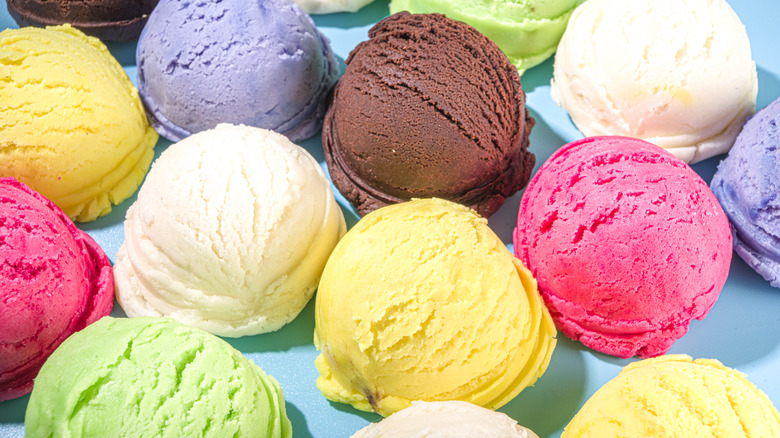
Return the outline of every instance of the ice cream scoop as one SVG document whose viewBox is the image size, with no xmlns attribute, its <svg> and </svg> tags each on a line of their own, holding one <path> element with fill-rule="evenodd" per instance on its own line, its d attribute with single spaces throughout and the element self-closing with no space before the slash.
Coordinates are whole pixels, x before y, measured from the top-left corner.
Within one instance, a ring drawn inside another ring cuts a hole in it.
<svg viewBox="0 0 780 438">
<path fill-rule="evenodd" d="M 0 85 L 0 175 L 16 177 L 57 204 L 70 218 L 79 221 L 90 221 L 111 211 L 112 204 L 116 205 L 133 194 L 142 180 L 153 158 L 153 149 L 158 137 L 145 115 L 137 90 L 103 43 L 69 26 L 40 28 L 5 29 L 0 35 Z"/>
<path fill-rule="evenodd" d="M 470 403 L 459 401 L 431 402 L 413 401 L 411 406 L 393 414 L 378 423 L 374 423 L 353 434 L 351 438 L 380 438 L 384 437 L 429 438 L 459 438 L 482 437 L 518 438 L 539 438 L 532 431 L 517 424 L 517 422 L 505 414 L 489 410 Z"/>
<path fill-rule="evenodd" d="M 568 112 L 573 122 L 585 136 L 616 135 L 640 138 L 662 147 L 687 162 L 694 163 L 729 150 L 747 117 L 755 111 L 758 82 L 747 33 L 739 18 L 725 0 L 589 0 L 576 9 L 561 40 L 556 53 L 551 91 L 553 99 Z"/>
<path fill-rule="evenodd" d="M 222 336 L 241 336 L 273 331 L 295 318 L 313 295 L 328 256 L 345 230 L 345 221 L 321 167 L 307 152 L 280 134 L 258 128 L 223 124 L 211 130 L 201 132 L 170 146 L 153 165 L 136 201 L 128 210 L 124 226 L 125 241 L 117 254 L 115 269 L 118 302 L 129 316 L 167 316 Z"/>
<path fill-rule="evenodd" d="M 405 10 L 414 13 L 441 13 L 452 19 L 467 23 L 496 43 L 518 69 L 521 74 L 526 70 L 544 61 L 554 53 L 572 12 L 583 0 L 524 0 L 518 1 L 504 0 L 475 2 L 460 0 L 391 0 L 389 12 L 393 13 Z"/>
<path fill-rule="evenodd" d="M 731 223 L 735 251 L 754 269 L 775 287 L 780 287 L 780 200 L 778 194 L 780 159 L 780 98 L 760 111 L 747 121 L 728 156 L 721 162 L 711 184 L 712 189 L 725 211 Z"/>
<path fill-rule="evenodd" d="M 213 128 L 220 123 L 244 124 L 277 131 L 295 141 L 311 137 L 319 131 L 326 108 L 326 98 L 338 75 L 338 67 L 327 38 L 318 31 L 310 17 L 289 0 L 248 1 L 232 0 L 201 2 L 171 0 L 160 3 L 150 16 L 146 27 L 139 40 L 136 53 L 139 91 L 153 124 L 160 134 L 172 141 L 178 141 L 194 133 Z"/>
<path fill-rule="evenodd" d="M 287 416 L 282 390 L 274 378 L 265 374 L 258 366 L 224 341 L 203 331 L 163 318 L 116 318 L 106 317 L 66 340 L 45 363 L 36 381 L 25 416 L 25 436 L 201 436 L 205 437 L 248 436 L 283 438 L 292 437 L 292 426 Z"/>
<path fill-rule="evenodd" d="M 94 36 L 106 41 L 128 41 L 138 38 L 147 20 L 148 16 L 157 4 L 159 0 L 82 0 L 78 1 L 68 0 L 8 0 L 7 5 L 9 13 L 20 26 L 42 26 L 57 25 L 69 23 L 74 27 L 89 35 Z"/>
<path fill-rule="evenodd" d="M 636 437 L 741 437 L 752 438 L 780 436 L 780 415 L 769 398 L 740 372 L 727 367 L 713 359 L 694 359 L 685 355 L 668 355 L 629 364 L 614 378 L 592 395 L 563 431 L 562 438 L 631 436 Z"/>
<path fill-rule="evenodd" d="M 492 410 L 504 405 L 543 374 L 546 369 L 556 342 L 554 325 L 537 292 L 535 280 L 488 227 L 486 220 L 462 205 L 439 199 L 421 199 L 380 208 L 361 219 L 342 239 L 327 262 L 316 297 L 315 312 L 315 345 L 321 351 L 315 362 L 318 371 L 317 386 L 326 398 L 387 416 L 410 405 L 413 400 L 434 401 L 463 400 Z"/>
<path fill-rule="evenodd" d="M 523 194 L 514 235 L 514 251 L 538 281 L 539 289 L 557 326 L 569 337 L 593 349 L 619 357 L 651 357 L 665 353 L 677 339 L 684 335 L 693 319 L 703 319 L 715 303 L 728 275 L 732 254 L 732 240 L 726 215 L 707 185 L 686 163 L 660 148 L 642 140 L 623 137 L 591 137 L 563 146 L 542 165 Z"/>
<path fill-rule="evenodd" d="M 346 71 L 334 89 L 333 100 L 325 119 L 322 140 L 329 172 L 336 187 L 363 215 L 382 206 L 416 198 L 435 197 L 447 199 L 472 207 L 484 216 L 491 216 L 507 198 L 526 185 L 535 161 L 534 155 L 528 151 L 528 137 L 534 123 L 524 106 L 525 98 L 517 71 L 495 44 L 470 26 L 437 14 L 411 14 L 400 12 L 380 21 L 369 32 L 369 40 L 359 44 L 348 57 Z"/>
<path fill-rule="evenodd" d="M 51 201 L 13 178 L 0 178 L 0 296 L 0 395 L 0 401 L 19 397 L 31 391 L 34 379 L 46 359 L 67 337 L 111 312 L 114 300 L 114 286 L 111 265 L 103 251 L 88 234 L 76 228 L 72 221 Z"/>
<path fill-rule="evenodd" d="M 300 6 L 303 11 L 310 14 L 325 14 L 339 12 L 355 12 L 375 0 L 292 0 Z"/>
</svg>

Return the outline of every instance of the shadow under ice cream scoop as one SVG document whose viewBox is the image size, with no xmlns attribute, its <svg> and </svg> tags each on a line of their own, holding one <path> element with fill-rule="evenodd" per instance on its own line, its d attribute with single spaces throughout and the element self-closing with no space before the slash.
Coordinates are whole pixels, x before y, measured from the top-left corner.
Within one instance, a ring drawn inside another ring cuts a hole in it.
<svg viewBox="0 0 780 438">
<path fill-rule="evenodd" d="M 319 132 L 326 109 L 326 98 L 338 75 L 338 67 L 327 38 L 317 30 L 312 19 L 290 0 L 271 0 L 259 1 L 231 0 L 199 2 L 171 0 L 160 3 L 152 14 L 139 40 L 136 54 L 139 92 L 154 126 L 161 135 L 172 141 L 178 141 L 194 133 L 213 128 L 220 123 L 243 124 L 277 131 L 295 141 L 306 139 Z"/>
<path fill-rule="evenodd" d="M 706 183 L 685 163 L 659 147 L 641 140 L 623 137 L 591 137 L 571 143 L 559 149 L 543 164 L 529 184 L 521 201 L 514 237 L 514 253 L 526 264 L 538 282 L 540 291 L 558 327 L 565 335 L 601 352 L 625 358 L 633 356 L 650 357 L 665 353 L 677 339 L 684 335 L 693 319 L 703 319 L 716 302 L 728 276 L 732 256 L 731 235 L 726 216 Z"/>
<path fill-rule="evenodd" d="M 359 44 L 348 57 L 346 71 L 334 89 L 333 99 L 323 126 L 323 146 L 330 175 L 336 187 L 363 215 L 385 205 L 407 201 L 413 198 L 438 197 L 469 206 L 487 218 L 496 211 L 508 197 L 526 185 L 536 158 L 528 150 L 528 137 L 534 122 L 524 106 L 525 97 L 517 70 L 493 42 L 470 26 L 437 14 L 411 14 L 400 12 L 377 23 L 369 32 L 369 40 Z"/>
<path fill-rule="evenodd" d="M 33 381 L 47 357 L 69 336 L 111 312 L 114 301 L 114 286 L 111 266 L 108 257 L 88 234 L 76 228 L 72 221 L 52 202 L 13 178 L 0 178 L 0 401 L 22 396 L 32 389 Z"/>
<path fill-rule="evenodd" d="M 779 194 L 780 178 L 780 99 L 777 99 L 752 117 L 744 126 L 728 156 L 721 162 L 710 186 L 723 207 L 731 223 L 735 251 L 754 269 L 775 287 L 780 287 L 780 198 Z"/>
</svg>

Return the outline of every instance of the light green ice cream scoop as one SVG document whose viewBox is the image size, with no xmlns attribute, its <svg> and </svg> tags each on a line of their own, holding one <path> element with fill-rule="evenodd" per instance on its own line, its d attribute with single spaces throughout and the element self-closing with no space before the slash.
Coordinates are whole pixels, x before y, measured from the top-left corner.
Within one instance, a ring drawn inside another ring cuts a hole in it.
<svg viewBox="0 0 780 438">
<path fill-rule="evenodd" d="M 68 338 L 47 360 L 36 379 L 25 417 L 26 437 L 123 437 L 137 436 L 292 437 L 291 423 L 286 415 L 284 399 L 279 383 L 219 337 L 162 317 L 118 318 L 106 317 Z"/>
<path fill-rule="evenodd" d="M 452 19 L 467 23 L 496 43 L 518 69 L 521 75 L 525 70 L 541 63 L 553 54 L 565 29 L 572 11 L 586 0 L 392 0 L 390 4 L 390 14 L 405 10 L 414 13 L 441 13 Z"/>
</svg>

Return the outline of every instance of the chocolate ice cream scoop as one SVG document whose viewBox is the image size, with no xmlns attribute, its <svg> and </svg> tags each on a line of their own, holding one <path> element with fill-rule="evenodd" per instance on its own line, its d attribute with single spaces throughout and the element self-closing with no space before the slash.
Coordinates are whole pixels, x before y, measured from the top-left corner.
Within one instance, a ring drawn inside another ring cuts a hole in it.
<svg viewBox="0 0 780 438">
<path fill-rule="evenodd" d="M 128 41 L 138 38 L 147 20 L 148 16 L 157 4 L 159 0 L 82 0 L 78 1 L 68 0 L 8 0 L 7 5 L 9 13 L 20 26 L 39 26 L 58 25 L 68 23 L 85 33 L 107 41 Z"/>
<path fill-rule="evenodd" d="M 331 178 L 338 189 L 363 215 L 385 205 L 425 197 L 445 198 L 472 207 L 485 217 L 495 212 L 507 198 L 526 185 L 535 161 L 534 155 L 528 151 L 528 137 L 534 122 L 525 109 L 525 97 L 517 70 L 493 42 L 470 26 L 438 14 L 411 14 L 400 12 L 380 21 L 369 32 L 369 40 L 359 44 L 348 56 L 346 72 L 337 84 L 323 127 L 323 146 Z"/>
</svg>

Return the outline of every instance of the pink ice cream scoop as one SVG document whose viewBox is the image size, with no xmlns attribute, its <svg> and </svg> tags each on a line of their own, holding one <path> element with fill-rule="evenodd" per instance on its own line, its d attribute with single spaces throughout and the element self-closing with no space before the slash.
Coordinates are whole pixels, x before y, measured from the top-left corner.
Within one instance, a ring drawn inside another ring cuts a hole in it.
<svg viewBox="0 0 780 438">
<path fill-rule="evenodd" d="M 601 352 L 624 358 L 636 355 L 645 358 L 663 354 L 687 331 L 692 319 L 703 319 L 715 303 L 728 275 L 732 253 L 732 241 L 727 217 L 707 185 L 687 164 L 659 147 L 641 140 L 621 137 L 590 137 L 565 145 L 545 162 L 528 185 L 521 202 L 514 237 L 515 253 L 532 272 L 556 325 L 567 336 Z"/>
<path fill-rule="evenodd" d="M 109 260 L 102 250 L 88 234 L 76 228 L 72 221 L 53 203 L 14 178 L 0 178 L 0 402 L 30 393 L 33 385 L 33 379 L 48 356 L 70 335 L 111 312 L 114 298 L 113 274 Z"/>
</svg>

